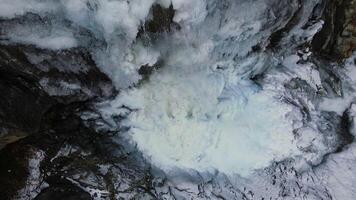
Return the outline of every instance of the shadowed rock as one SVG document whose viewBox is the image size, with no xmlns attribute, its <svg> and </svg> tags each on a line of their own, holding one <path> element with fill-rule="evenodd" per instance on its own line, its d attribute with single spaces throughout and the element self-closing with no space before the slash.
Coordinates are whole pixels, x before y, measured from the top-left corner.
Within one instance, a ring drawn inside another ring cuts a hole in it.
<svg viewBox="0 0 356 200">
<path fill-rule="evenodd" d="M 316 34 L 312 43 L 313 48 L 315 52 L 326 58 L 330 59 L 334 59 L 338 60 L 350 57 L 352 53 L 356 48 L 356 0 L 331 0 L 329 1 L 325 1 L 325 9 L 323 13 L 324 26 L 320 32 Z"/>
<path fill-rule="evenodd" d="M 88 53 L 80 49 L 74 49 L 57 52 L 39 49 L 29 46 L 2 46 L 0 48 L 0 92 L 2 96 L 0 100 L 0 190 L 3 200 L 9 200 L 20 194 L 19 198 L 31 198 L 37 195 L 44 182 L 49 183 L 49 187 L 36 199 L 63 199 L 64 197 L 74 199 L 90 199 L 90 195 L 81 189 L 65 180 L 56 180 L 64 175 L 62 171 L 56 172 L 57 168 L 51 160 L 65 144 L 74 145 L 82 151 L 91 152 L 102 155 L 106 155 L 95 141 L 105 141 L 105 139 L 99 139 L 97 134 L 93 129 L 85 127 L 77 113 L 91 102 L 98 98 L 110 97 L 114 90 L 109 79 L 98 69 Z M 33 160 L 39 152 L 44 156 L 33 164 Z"/>
</svg>

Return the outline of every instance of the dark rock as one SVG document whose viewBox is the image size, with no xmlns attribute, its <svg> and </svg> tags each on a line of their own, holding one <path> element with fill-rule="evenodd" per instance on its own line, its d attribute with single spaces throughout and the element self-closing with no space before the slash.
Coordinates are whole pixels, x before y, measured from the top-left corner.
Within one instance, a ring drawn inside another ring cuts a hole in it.
<svg viewBox="0 0 356 200">
<path fill-rule="evenodd" d="M 0 100 L 0 125 L 3 129 L 1 136 L 10 133 L 22 131 L 24 132 L 31 133 L 38 131 L 42 116 L 51 106 L 55 104 L 55 101 L 48 96 L 48 94 L 43 91 L 38 83 L 39 79 L 28 70 L 33 67 L 20 52 L 10 51 L 0 47 L 0 92 L 2 97 Z"/>
<path fill-rule="evenodd" d="M 174 28 L 179 29 L 179 25 L 173 22 L 173 19 L 175 14 L 175 10 L 173 9 L 173 5 L 171 5 L 167 8 L 163 8 L 163 7 L 157 4 L 156 4 L 154 5 L 153 5 L 150 12 L 151 14 L 151 18 L 147 21 L 145 23 L 141 28 L 137 36 L 139 38 L 145 36 L 149 34 L 156 34 L 165 32 L 169 32 Z"/>
<path fill-rule="evenodd" d="M 3 96 L 0 100 L 0 155 L 0 191 L 3 199 L 7 200 L 15 197 L 20 189 L 29 188 L 28 181 L 30 179 L 32 168 L 28 165 L 31 158 L 39 153 L 43 153 L 44 157 L 36 167 L 41 173 L 41 181 L 49 182 L 49 188 L 40 193 L 37 199 L 91 199 L 90 195 L 75 185 L 61 178 L 67 176 L 62 170 L 78 164 L 80 160 L 69 156 L 68 162 L 60 164 L 51 160 L 65 145 L 74 146 L 80 152 L 87 152 L 93 160 L 91 166 L 104 161 L 110 157 L 100 142 L 110 143 L 102 135 L 96 132 L 93 128 L 87 127 L 79 116 L 79 112 L 90 108 L 90 104 L 98 98 L 106 98 L 113 94 L 114 89 L 109 78 L 98 70 L 89 53 L 81 49 L 73 49 L 62 51 L 51 51 L 38 49 L 31 46 L 8 46 L 0 45 L 0 92 Z M 40 192 L 39 182 L 36 191 L 24 191 L 21 197 L 25 196 L 29 198 Z M 73 170 L 79 168 L 73 166 Z M 75 173 L 69 170 L 69 174 Z"/>
<path fill-rule="evenodd" d="M 299 6 L 297 10 L 296 10 L 286 24 L 281 28 L 272 33 L 270 37 L 269 38 L 269 43 L 267 47 L 267 48 L 274 49 L 278 47 L 281 40 L 284 36 L 285 35 L 287 35 L 289 31 L 291 31 L 294 26 L 297 25 L 300 19 L 300 16 L 303 4 L 300 1 L 298 2 Z"/>
<path fill-rule="evenodd" d="M 152 6 L 151 10 L 152 16 L 152 20 L 146 22 L 144 30 L 150 32 L 154 33 L 168 31 L 171 29 L 171 25 L 173 24 L 173 18 L 175 14 L 175 10 L 173 8 L 172 4 L 167 8 L 165 9 L 160 6 L 161 5 L 156 5 Z"/>
<path fill-rule="evenodd" d="M 28 167 L 29 163 L 29 160 L 36 152 L 38 150 L 29 145 L 15 144 L 10 144 L 0 151 L 0 187 L 1 199 L 8 200 L 12 199 L 17 193 L 21 189 L 25 187 L 27 178 L 30 172 Z"/>
<path fill-rule="evenodd" d="M 324 57 L 329 59 L 338 60 L 346 58 L 351 56 L 352 52 L 356 49 L 356 0 L 330 0 L 325 2 L 325 8 L 323 14 L 324 25 L 321 31 L 316 34 L 312 42 L 312 45 L 315 52 Z"/>
<path fill-rule="evenodd" d="M 81 103 L 76 103 L 68 105 L 60 104 L 53 107 L 44 115 L 38 132 L 28 136 L 14 143 L 9 144 L 0 151 L 0 192 L 6 196 L 5 200 L 11 199 L 18 194 L 19 190 L 29 186 L 28 180 L 32 170 L 29 166 L 29 160 L 37 152 L 44 152 L 44 157 L 37 168 L 41 173 L 41 182 L 47 183 L 49 187 L 41 191 L 26 191 L 26 194 L 19 193 L 19 195 L 34 196 L 39 193 L 36 199 L 63 199 L 63 197 L 71 199 L 91 199 L 89 194 L 79 187 L 66 179 L 78 174 L 99 174 L 97 167 L 98 164 L 107 163 L 113 160 L 110 153 L 110 146 L 115 147 L 106 135 L 100 134 L 85 125 L 76 113 L 86 105 Z M 71 149 L 69 154 L 64 156 L 56 156 L 67 147 Z"/>
<path fill-rule="evenodd" d="M 115 91 L 109 78 L 98 69 L 91 58 L 90 54 L 81 49 L 77 49 L 55 52 L 46 50 L 42 50 L 27 46 L 8 46 L 0 45 L 0 92 L 3 96 L 0 100 L 0 123 L 1 131 L 0 136 L 8 135 L 10 133 L 17 136 L 20 131 L 24 135 L 37 132 L 43 116 L 51 107 L 59 103 L 68 104 L 75 102 L 83 102 L 91 100 L 110 96 Z"/>
<path fill-rule="evenodd" d="M 62 199 L 71 200 L 90 200 L 92 199 L 89 193 L 86 192 L 80 188 L 69 181 L 60 177 L 52 177 L 51 179 L 47 179 L 47 181 L 50 186 L 42 191 L 34 200 L 64 200 Z"/>
<path fill-rule="evenodd" d="M 2 59 L 5 60 L 16 60 L 17 63 L 21 63 L 21 70 L 27 72 L 33 76 L 38 77 L 36 81 L 48 95 L 55 97 L 56 100 L 63 103 L 69 103 L 77 101 L 84 101 L 95 98 L 102 97 L 109 97 L 114 91 L 114 89 L 109 78 L 97 68 L 95 63 L 92 59 L 90 53 L 83 49 L 77 48 L 59 51 L 53 51 L 40 49 L 29 46 L 0 46 L 2 53 L 8 55 Z"/>
</svg>

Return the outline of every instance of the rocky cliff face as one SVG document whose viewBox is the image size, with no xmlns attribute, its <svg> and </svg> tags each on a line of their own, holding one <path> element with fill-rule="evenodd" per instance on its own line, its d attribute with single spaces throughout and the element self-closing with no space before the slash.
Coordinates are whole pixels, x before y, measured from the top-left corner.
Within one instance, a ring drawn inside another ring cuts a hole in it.
<svg viewBox="0 0 356 200">
<path fill-rule="evenodd" d="M 313 41 L 314 50 L 327 58 L 336 59 L 343 59 L 347 58 L 351 56 L 356 47 L 356 1 L 352 0 L 332 0 L 328 1 L 323 1 L 322 5 L 320 5 L 323 9 L 323 15 L 322 19 L 326 22 L 319 33 L 317 33 Z"/>
<path fill-rule="evenodd" d="M 89 54 L 80 49 L 56 52 L 38 49 L 30 46 L 1 45 L 0 50 L 0 90 L 2 96 L 0 102 L 0 122 L 1 129 L 0 142 L 1 146 L 0 155 L 1 192 L 4 199 L 27 199 L 34 198 L 43 186 L 43 182 L 48 180 L 53 187 L 48 188 L 36 199 L 61 199 L 65 196 L 70 196 L 71 199 L 90 199 L 90 195 L 85 193 L 67 180 L 61 178 L 61 172 L 51 158 L 55 156 L 64 145 L 79 145 L 91 152 L 96 150 L 96 141 L 100 141 L 94 130 L 84 126 L 82 121 L 77 114 L 82 110 L 88 109 L 87 105 L 101 98 L 106 98 L 115 92 L 108 77 L 97 69 Z"/>
</svg>

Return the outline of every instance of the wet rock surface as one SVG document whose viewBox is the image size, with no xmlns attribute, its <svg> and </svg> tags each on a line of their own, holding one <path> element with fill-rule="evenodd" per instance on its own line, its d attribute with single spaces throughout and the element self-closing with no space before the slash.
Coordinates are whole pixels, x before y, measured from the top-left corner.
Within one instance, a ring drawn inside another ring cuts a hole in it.
<svg viewBox="0 0 356 200">
<path fill-rule="evenodd" d="M 64 166 L 59 166 L 50 160 L 65 145 L 75 145 L 81 151 L 85 151 L 107 156 L 99 145 L 99 141 L 106 141 L 102 138 L 98 138 L 96 131 L 85 126 L 77 113 L 86 108 L 89 103 L 97 98 L 107 97 L 113 93 L 113 88 L 109 79 L 97 69 L 89 54 L 77 49 L 60 52 L 52 52 L 28 46 L 2 46 L 0 48 L 0 90 L 2 97 L 0 101 L 0 124 L 1 128 L 0 141 L 1 146 L 0 153 L 0 191 L 3 199 L 32 199 L 43 187 L 47 188 L 35 199 L 91 199 L 89 194 L 67 180 L 59 170 Z M 31 174 L 31 171 L 37 171 L 31 168 L 31 159 L 35 159 L 37 152 L 42 152 L 43 156 L 36 167 L 39 174 Z M 75 159 L 67 161 L 64 165 L 77 162 Z M 76 86 L 60 85 L 61 81 Z M 31 176 L 38 176 L 36 180 L 31 180 Z M 28 187 L 27 191 L 23 190 L 18 194 L 19 190 Z"/>
<path fill-rule="evenodd" d="M 92 199 L 90 195 L 86 192 L 80 188 L 70 182 L 66 180 L 61 180 L 61 178 L 59 177 L 52 177 L 53 181 L 47 179 L 48 183 L 49 183 L 50 187 L 43 190 L 38 196 L 33 199 L 36 200 L 60 200 L 64 199 L 73 200 L 90 200 Z"/>
<path fill-rule="evenodd" d="M 90 55 L 78 49 L 68 51 L 54 52 L 39 49 L 29 46 L 6 46 L 2 45 L 0 48 L 1 92 L 4 98 L 0 99 L 0 105 L 1 127 L 5 130 L 1 133 L 6 133 L 6 131 L 30 133 L 37 132 L 44 114 L 53 106 L 57 104 L 68 104 L 76 102 L 84 102 L 102 97 L 107 97 L 112 94 L 113 88 L 109 79 L 97 69 L 94 63 L 90 58 Z"/>
<path fill-rule="evenodd" d="M 1 126 L 4 129 L 12 129 L 14 132 L 17 129 L 27 132 L 37 132 L 41 120 L 41 116 L 45 113 L 48 108 L 54 104 L 53 100 L 40 87 L 38 78 L 34 75 L 26 71 L 26 69 L 30 69 L 34 66 L 28 62 L 22 55 L 13 51 L 13 55 L 2 46 L 1 51 L 0 67 L 1 73 L 1 83 L 0 87 L 2 96 L 0 104 Z"/>
<path fill-rule="evenodd" d="M 163 8 L 163 7 L 157 4 L 158 5 L 153 5 L 150 12 L 151 16 L 144 25 L 139 31 L 137 37 L 142 37 L 149 36 L 146 34 L 151 34 L 167 32 L 174 28 L 178 28 L 180 26 L 174 22 L 173 21 L 174 16 L 175 12 L 172 5 L 171 5 L 167 8 Z"/>
<path fill-rule="evenodd" d="M 28 162 L 31 157 L 36 151 L 32 146 L 28 145 L 19 146 L 15 144 L 10 144 L 0 151 L 0 172 L 1 176 L 0 181 L 2 185 L 0 189 L 1 195 L 2 193 L 2 198 L 7 199 L 12 199 L 16 196 L 18 191 L 26 186 L 26 181 L 29 174 Z"/>
<path fill-rule="evenodd" d="M 347 58 L 351 56 L 353 51 L 356 49 L 356 0 L 328 0 L 330 1 L 325 1 L 319 6 L 323 8 L 323 20 L 326 22 L 320 32 L 316 34 L 312 44 L 315 51 L 318 52 L 327 59 L 338 60 Z"/>
</svg>

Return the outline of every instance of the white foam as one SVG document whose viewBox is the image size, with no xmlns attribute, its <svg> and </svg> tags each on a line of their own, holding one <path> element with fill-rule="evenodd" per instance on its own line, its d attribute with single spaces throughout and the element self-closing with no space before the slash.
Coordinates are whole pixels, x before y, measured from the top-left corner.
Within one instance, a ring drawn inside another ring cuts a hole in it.
<svg viewBox="0 0 356 200">
<path fill-rule="evenodd" d="M 247 174 L 253 170 L 267 166 L 273 160 L 278 160 L 297 153 L 296 147 L 293 143 L 292 124 L 287 117 L 292 108 L 280 102 L 269 92 L 263 91 L 255 92 L 253 87 L 244 87 L 237 85 L 227 87 L 223 91 L 224 81 L 217 74 L 179 74 L 167 72 L 157 76 L 148 84 L 139 89 L 131 91 L 120 97 L 127 104 L 140 110 L 130 115 L 127 125 L 134 126 L 131 130 L 132 138 L 137 144 L 139 149 L 158 166 L 168 169 L 173 167 L 190 168 L 202 171 L 216 169 L 229 174 L 234 173 Z"/>
<path fill-rule="evenodd" d="M 232 70 L 221 71 L 205 63 L 209 58 L 209 53 L 213 48 L 210 41 L 194 47 L 176 48 L 173 55 L 167 58 L 164 68 L 151 76 L 149 82 L 144 84 L 139 88 L 135 88 L 121 93 L 110 107 L 117 108 L 124 105 L 136 110 L 128 118 L 124 125 L 131 127 L 130 134 L 131 139 L 152 163 L 168 171 L 177 167 L 183 169 L 191 169 L 202 171 L 218 170 L 227 174 L 249 175 L 253 170 L 268 166 L 272 160 L 278 160 L 300 153 L 293 141 L 293 123 L 289 116 L 290 112 L 295 108 L 280 101 L 275 91 L 261 90 L 251 82 L 242 80 L 236 76 L 236 71 Z"/>
<path fill-rule="evenodd" d="M 38 13 L 42 12 L 53 11 L 57 9 L 58 8 L 55 3 L 53 3 L 49 1 L 29 0 L 1 0 L 0 5 L 1 3 L 0 10 L 0 17 L 7 18 L 14 18 L 14 17 L 23 15 L 29 12 Z"/>
<path fill-rule="evenodd" d="M 186 1 L 188 0 L 172 0 L 172 3 L 173 7 L 176 11 L 176 13 L 173 20 L 176 22 L 181 23 L 185 22 L 186 23 L 198 23 L 204 20 L 207 14 L 206 5 L 206 1 L 204 0 Z"/>
<path fill-rule="evenodd" d="M 140 21 L 143 21 L 149 13 L 150 8 L 154 1 L 153 0 L 141 1 L 134 0 L 129 2 L 127 1 L 114 1 L 102 0 L 98 6 L 97 14 L 96 14 L 95 18 L 99 24 L 103 27 L 105 34 L 111 37 L 116 30 L 120 28 L 126 33 L 126 37 L 130 38 L 134 38 L 138 32 L 138 28 L 140 24 Z"/>
<path fill-rule="evenodd" d="M 74 38 L 70 36 L 57 36 L 41 37 L 34 35 L 29 35 L 31 36 L 20 38 L 16 38 L 12 40 L 15 42 L 19 42 L 23 44 L 33 44 L 39 47 L 40 48 L 55 50 L 66 49 L 72 48 L 77 46 L 77 40 Z"/>
<path fill-rule="evenodd" d="M 127 113 L 127 109 L 119 109 L 124 105 L 134 110 L 123 124 L 131 128 L 128 138 L 135 144 L 145 157 L 155 165 L 167 171 L 177 168 L 203 171 L 218 170 L 227 174 L 238 174 L 246 176 L 255 170 L 268 166 L 271 162 L 300 154 L 293 135 L 294 121 L 300 120 L 299 112 L 292 106 L 282 102 L 279 98 L 284 90 L 263 90 L 245 79 L 249 71 L 256 70 L 264 67 L 261 59 L 252 56 L 237 63 L 230 59 L 216 60 L 214 55 L 230 50 L 224 45 L 227 38 L 236 36 L 237 41 L 244 40 L 257 34 L 263 24 L 257 18 L 248 18 L 252 14 L 241 11 L 238 15 L 247 19 L 245 25 L 237 20 L 228 21 L 222 28 L 228 32 L 214 30 L 221 28 L 217 21 L 210 19 L 206 22 L 206 5 L 205 1 L 194 2 L 182 1 L 173 1 L 173 5 L 182 15 L 173 20 L 183 25 L 183 30 L 172 34 L 169 38 L 163 39 L 150 48 L 160 50 L 160 54 L 153 51 L 133 51 L 135 56 L 126 56 L 127 63 L 137 63 L 132 65 L 133 70 L 138 63 L 156 63 L 158 56 L 163 59 L 163 67 L 150 76 L 149 82 L 145 82 L 138 88 L 132 88 L 125 90 L 107 107 L 102 110 L 108 116 Z M 242 45 L 229 41 L 233 52 L 245 54 L 254 42 L 247 42 Z M 113 80 L 122 81 L 122 66 L 126 66 L 124 61 L 119 70 L 117 68 L 111 73 L 119 75 Z M 244 34 L 238 29 L 244 26 L 252 27 L 251 31 Z M 262 1 L 257 9 L 263 13 L 266 6 Z M 184 12 L 193 9 L 195 14 L 185 17 Z M 243 8 L 248 7 L 248 2 Z M 140 59 L 128 59 L 134 57 Z"/>
</svg>

